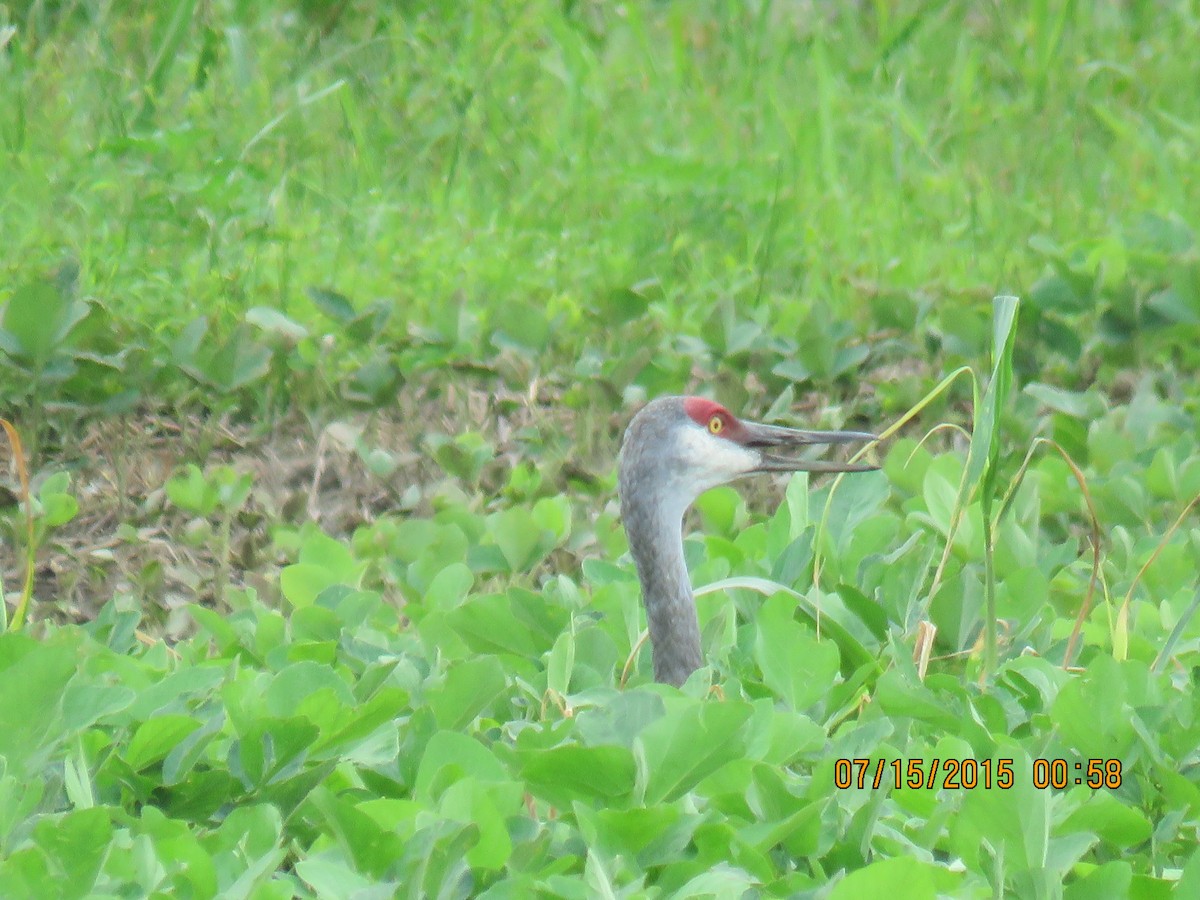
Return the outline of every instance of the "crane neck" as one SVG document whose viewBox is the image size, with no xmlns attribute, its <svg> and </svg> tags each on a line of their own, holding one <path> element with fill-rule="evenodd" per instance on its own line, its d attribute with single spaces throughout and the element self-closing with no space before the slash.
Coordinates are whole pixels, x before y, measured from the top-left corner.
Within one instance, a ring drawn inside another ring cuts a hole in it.
<svg viewBox="0 0 1200 900">
<path fill-rule="evenodd" d="M 676 503 L 636 503 L 622 496 L 622 516 L 641 585 L 651 641 L 655 680 L 679 686 L 703 663 L 700 634 L 692 589 L 683 553 L 682 520 L 686 507 Z"/>
</svg>

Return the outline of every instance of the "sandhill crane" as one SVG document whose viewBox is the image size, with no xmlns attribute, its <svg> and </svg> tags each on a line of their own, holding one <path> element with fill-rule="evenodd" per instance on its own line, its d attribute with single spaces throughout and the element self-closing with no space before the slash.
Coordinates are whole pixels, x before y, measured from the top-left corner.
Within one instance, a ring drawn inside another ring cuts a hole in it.
<svg viewBox="0 0 1200 900">
<path fill-rule="evenodd" d="M 835 444 L 877 440 L 873 434 L 847 431 L 806 431 L 739 420 L 720 404 L 701 397 L 666 396 L 651 401 L 634 417 L 626 431 L 619 459 L 618 488 L 622 518 L 639 577 L 649 625 L 655 680 L 679 686 L 703 663 L 698 620 L 682 545 L 682 520 L 687 509 L 700 494 L 713 487 L 753 473 L 805 471 L 824 472 L 858 472 L 878 468 L 871 465 L 808 460 L 779 455 L 774 451 L 818 444 Z"/>
</svg>

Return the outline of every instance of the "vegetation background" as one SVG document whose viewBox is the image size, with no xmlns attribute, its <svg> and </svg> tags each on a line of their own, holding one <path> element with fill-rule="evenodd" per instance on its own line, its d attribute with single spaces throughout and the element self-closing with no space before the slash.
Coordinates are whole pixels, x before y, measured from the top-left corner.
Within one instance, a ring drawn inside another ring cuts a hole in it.
<svg viewBox="0 0 1200 900">
<path fill-rule="evenodd" d="M 1200 772 L 1197 401 L 1200 171 L 1200 8 L 1193 0 L 976 2 L 468 2 L 20 0 L 0 6 L 0 404 L 21 442 L 4 477 L 0 730 L 0 892 L 6 897 L 799 896 L 803 897 L 1200 897 Z M 758 419 L 885 431 L 881 472 L 811 491 L 806 479 L 710 491 L 689 521 L 692 566 L 710 662 L 682 691 L 651 685 L 639 598 L 614 505 L 614 459 L 624 422 L 643 398 L 700 391 Z M 972 760 L 948 783 L 946 761 Z M 1005 760 L 1014 785 L 994 784 Z"/>
</svg>

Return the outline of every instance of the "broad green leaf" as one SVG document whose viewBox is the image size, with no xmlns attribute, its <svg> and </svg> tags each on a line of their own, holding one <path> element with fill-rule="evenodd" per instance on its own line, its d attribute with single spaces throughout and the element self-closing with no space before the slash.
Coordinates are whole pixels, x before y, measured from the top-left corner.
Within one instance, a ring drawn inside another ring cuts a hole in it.
<svg viewBox="0 0 1200 900">
<path fill-rule="evenodd" d="M 271 804 L 262 804 L 240 806 L 230 811 L 229 815 L 222 821 L 216 833 L 217 840 L 211 843 L 209 847 L 241 851 L 251 860 L 267 855 L 278 849 L 283 833 L 283 822 L 279 810 Z"/>
<path fill-rule="evenodd" d="M 571 503 L 564 494 L 539 499 L 534 505 L 531 512 L 533 521 L 541 531 L 549 535 L 554 545 L 559 545 L 566 541 L 571 532 L 572 518 Z"/>
<path fill-rule="evenodd" d="M 741 727 L 751 715 L 752 707 L 747 704 L 730 701 L 717 704 L 696 704 L 677 709 L 646 727 L 634 740 L 634 754 L 637 765 L 638 792 L 645 803 L 652 804 L 674 799 L 692 789 L 705 777 L 726 763 L 742 756 L 745 747 Z"/>
<path fill-rule="evenodd" d="M 325 590 L 336 585 L 357 587 L 365 566 L 356 560 L 347 546 L 319 531 L 313 530 L 306 535 L 299 551 L 299 563 L 284 567 L 280 574 L 280 585 L 285 598 L 296 608 L 310 607 Z"/>
<path fill-rule="evenodd" d="M 345 583 L 339 574 L 323 566 L 310 564 L 298 563 L 284 567 L 279 575 L 281 593 L 294 608 L 301 608 L 311 606 L 322 592 L 331 587 Z"/>
<path fill-rule="evenodd" d="M 696 501 L 694 506 L 701 515 L 707 532 L 723 535 L 731 535 L 734 531 L 735 521 L 739 508 L 744 506 L 739 493 L 731 487 L 723 486 L 704 492 Z"/>
<path fill-rule="evenodd" d="M 382 298 L 369 305 L 346 324 L 346 334 L 351 340 L 364 344 L 372 342 L 383 333 L 395 307 L 393 302 L 386 298 Z"/>
<path fill-rule="evenodd" d="M 200 727 L 194 730 L 176 744 L 165 756 L 162 767 L 162 779 L 164 785 L 175 785 L 185 779 L 191 772 L 212 742 L 221 731 L 225 723 L 225 715 L 213 715 Z"/>
<path fill-rule="evenodd" d="M 1127 692 L 1126 679 L 1140 663 L 1118 663 L 1106 654 L 1099 654 L 1093 658 L 1087 672 L 1063 685 L 1049 711 L 1051 719 L 1058 729 L 1062 740 L 1083 759 L 1101 759 L 1124 758 L 1134 737 L 1130 709 L 1126 701 Z"/>
<path fill-rule="evenodd" d="M 356 311 L 347 297 L 333 290 L 310 286 L 305 291 L 312 302 L 325 314 L 339 323 L 347 323 L 355 317 Z"/>
<path fill-rule="evenodd" d="M 64 726 L 77 732 L 103 718 L 128 709 L 133 703 L 137 694 L 125 686 L 85 681 L 81 673 L 68 684 L 62 695 L 62 714 Z"/>
<path fill-rule="evenodd" d="M 196 729 L 202 727 L 203 723 L 194 717 L 180 714 L 169 714 L 155 717 L 144 722 L 137 728 L 124 754 L 125 761 L 133 771 L 138 771 L 162 761 L 170 751 Z"/>
<path fill-rule="evenodd" d="M 74 811 L 40 821 L 34 829 L 34 841 L 53 861 L 56 869 L 61 875 L 61 880 L 56 879 L 55 895 L 64 898 L 84 898 L 92 895 L 104 858 L 109 851 L 109 843 L 113 838 L 112 811 L 101 807 Z"/>
<path fill-rule="evenodd" d="M 241 780 L 247 790 L 261 789 L 272 783 L 277 784 L 298 774 L 320 733 L 318 727 L 305 717 L 298 716 L 289 718 L 264 717 L 253 720 L 240 731 L 238 739 L 231 743 L 227 760 L 230 773 Z"/>
<path fill-rule="evenodd" d="M 340 578 L 346 583 L 353 584 L 359 576 L 362 567 L 345 544 L 319 531 L 311 531 L 305 538 L 299 553 L 299 561 L 305 564 L 323 567 Z"/>
<path fill-rule="evenodd" d="M 1062 314 L 1069 314 L 1083 312 L 1093 302 L 1091 298 L 1080 295 L 1069 280 L 1058 275 L 1049 275 L 1038 280 L 1030 287 L 1028 299 L 1032 306 L 1044 311 Z"/>
<path fill-rule="evenodd" d="M 481 653 L 508 653 L 532 659 L 549 650 L 568 621 L 568 612 L 560 607 L 552 609 L 541 597 L 514 589 L 505 594 L 474 596 L 448 613 L 445 620 L 469 646 Z"/>
<path fill-rule="evenodd" d="M 355 707 L 348 718 L 336 732 L 323 737 L 315 749 L 322 751 L 339 748 L 352 748 L 359 742 L 368 738 L 381 728 L 394 724 L 399 717 L 410 709 L 410 698 L 407 692 L 398 688 L 386 687 L 379 690 L 370 700 Z M 349 753 L 348 749 L 339 752 Z"/>
<path fill-rule="evenodd" d="M 38 369 L 45 366 L 54 352 L 67 338 L 70 333 L 88 314 L 90 307 L 48 279 L 36 279 L 17 287 L 4 310 L 0 323 L 3 329 L 0 349 L 28 362 Z"/>
<path fill-rule="evenodd" d="M 672 895 L 677 898 L 707 898 L 725 896 L 742 896 L 758 887 L 760 883 L 759 879 L 737 866 L 722 862 L 703 873 L 696 875 Z"/>
<path fill-rule="evenodd" d="M 1077 418 L 1097 418 L 1105 412 L 1105 405 L 1103 397 L 1093 389 L 1086 392 L 1074 392 L 1052 385 L 1035 382 L 1025 385 L 1023 392 L 1036 399 L 1043 405 L 1062 414 Z"/>
<path fill-rule="evenodd" d="M 360 809 L 351 795 L 335 796 L 330 792 L 322 790 L 313 795 L 313 805 L 320 811 L 322 823 L 345 856 L 354 861 L 356 870 L 368 874 L 377 879 L 383 877 L 397 858 L 402 855 L 404 846 L 399 836 L 380 827 L 375 819 Z"/>
<path fill-rule="evenodd" d="M 632 748 L 635 739 L 642 730 L 665 715 L 666 708 L 662 697 L 648 689 L 619 692 L 598 700 L 595 705 L 579 711 L 575 718 L 575 724 L 586 743 L 593 746 L 611 744 Z"/>
<path fill-rule="evenodd" d="M 312 662 L 304 661 L 287 666 L 275 674 L 265 689 L 263 697 L 266 708 L 274 715 L 284 717 L 295 715 L 308 698 L 322 690 L 330 690 L 342 705 L 351 708 L 356 702 L 348 685 L 331 667 Z"/>
<path fill-rule="evenodd" d="M 953 484 L 931 466 L 926 472 L 923 487 L 923 498 L 931 520 L 939 532 L 944 536 L 949 535 L 958 497 L 957 485 Z"/>
<path fill-rule="evenodd" d="M 499 660 L 493 656 L 485 656 L 459 662 L 449 667 L 441 684 L 428 689 L 425 694 L 425 701 L 433 712 L 440 727 L 452 730 L 462 730 L 484 710 L 504 691 L 506 684 L 505 671 Z"/>
<path fill-rule="evenodd" d="M 36 641 L 20 633 L 0 634 L 0 683 L 6 688 L 0 691 L 0 721 L 5 725 L 0 730 L 0 757 L 7 761 L 7 772 L 22 777 L 35 774 L 27 766 L 40 771 L 40 759 L 68 736 L 57 713 L 64 690 L 75 675 L 80 650 L 78 634 L 57 633 L 45 641 Z"/>
<path fill-rule="evenodd" d="M 628 799 L 635 783 L 636 768 L 633 756 L 626 747 L 606 746 L 588 747 L 567 745 L 550 749 L 523 752 L 518 755 L 521 776 L 535 795 L 558 807 L 568 806 L 574 800 L 601 801 L 608 807 Z"/>
<path fill-rule="evenodd" d="M 1154 893 L 1148 890 L 1141 894 L 1136 894 L 1131 891 L 1133 880 L 1133 870 L 1130 864 L 1123 860 L 1112 860 L 1093 869 L 1064 887 L 1063 900 L 1109 900 L 1116 897 L 1146 896 L 1181 897 L 1190 895 L 1179 885 L 1173 893 L 1167 884 L 1163 883 L 1161 891 Z"/>
<path fill-rule="evenodd" d="M 649 807 L 611 808 L 590 800 L 573 801 L 572 807 L 581 832 L 588 845 L 615 855 L 622 854 L 637 858 L 648 866 L 673 861 L 687 844 L 699 818 L 695 816 L 684 817 L 676 805 L 660 805 Z"/>
<path fill-rule="evenodd" d="M 512 783 L 513 790 L 499 790 L 495 783 L 482 783 L 469 776 L 451 784 L 440 799 L 439 810 L 450 819 L 475 826 L 478 830 L 478 841 L 466 854 L 467 862 L 473 867 L 496 870 L 503 867 L 511 855 L 513 847 L 506 822 L 506 816 L 516 814 L 521 802 L 521 792 L 518 785 Z M 512 795 L 505 799 L 504 794 Z"/>
<path fill-rule="evenodd" d="M 210 516 L 216 509 L 218 500 L 216 487 L 208 481 L 197 465 L 189 463 L 182 472 L 168 480 L 165 486 L 166 493 L 171 502 L 182 509 L 204 516 Z"/>
<path fill-rule="evenodd" d="M 264 378 L 268 374 L 271 355 L 270 348 L 258 342 L 247 326 L 239 326 L 223 341 L 213 346 L 201 345 L 192 356 L 181 358 L 179 362 L 180 368 L 202 385 L 224 394 L 232 393 Z"/>
<path fill-rule="evenodd" d="M 49 476 L 42 484 L 38 495 L 46 495 L 69 492 L 71 481 L 70 473 L 65 471 L 58 471 Z"/>
<path fill-rule="evenodd" d="M 451 609 L 462 603 L 467 598 L 468 593 L 474 582 L 474 576 L 469 567 L 460 562 L 453 562 L 444 568 L 433 578 L 424 594 L 424 603 L 431 608 Z"/>
<path fill-rule="evenodd" d="M 756 621 L 755 659 L 763 674 L 763 681 L 792 709 L 803 710 L 819 700 L 838 676 L 840 659 L 837 647 L 831 641 L 821 641 L 794 619 L 795 601 L 786 594 L 778 593 L 760 607 Z"/>
<path fill-rule="evenodd" d="M 1110 793 L 1098 791 L 1090 796 L 1086 802 L 1060 825 L 1060 831 L 1090 831 L 1119 851 L 1125 851 L 1150 839 L 1152 828 L 1151 822 L 1137 809 L 1122 802 Z M 1072 780 L 1078 775 L 1087 778 L 1086 763 L 1084 769 L 1072 770 Z"/>
<path fill-rule="evenodd" d="M 56 528 L 74 519 L 79 509 L 79 504 L 73 495 L 65 493 L 52 493 L 41 497 L 42 508 L 41 519 L 44 526 L 48 528 Z"/>
<path fill-rule="evenodd" d="M 877 655 L 866 648 L 849 628 L 866 631 L 865 626 L 855 624 L 838 598 L 834 597 L 835 605 L 816 604 L 806 596 L 784 585 L 767 579 L 750 576 L 741 576 L 725 579 L 696 588 L 694 592 L 697 597 L 720 590 L 737 589 L 752 590 L 769 597 L 779 593 L 787 594 L 796 604 L 796 609 L 815 624 L 819 622 L 823 633 L 827 633 L 840 649 L 846 668 L 855 669 L 868 664 L 878 666 Z"/>
<path fill-rule="evenodd" d="M 511 572 L 525 572 L 539 557 L 539 546 L 541 542 L 541 529 L 529 511 L 518 507 L 514 507 L 488 517 L 489 529 L 495 542 L 499 547 Z"/>
<path fill-rule="evenodd" d="M 1178 896 L 1188 896 L 1200 889 L 1200 847 L 1196 847 L 1190 854 L 1187 861 L 1183 868 L 1177 887 Z"/>
<path fill-rule="evenodd" d="M 880 860 L 849 874 L 837 883 L 830 895 L 830 900 L 855 900 L 866 897 L 886 897 L 890 900 L 928 900 L 954 894 L 956 888 L 962 884 L 962 874 L 941 866 L 911 858 L 899 857 Z"/>
<path fill-rule="evenodd" d="M 297 342 L 308 337 L 309 333 L 307 329 L 277 309 L 262 306 L 249 309 L 245 315 L 245 321 L 271 334 L 276 335 L 290 342 Z"/>
<path fill-rule="evenodd" d="M 1052 792 L 1034 787 L 1030 757 L 1006 738 L 993 760 L 1008 759 L 1012 761 L 1012 786 L 1007 788 L 994 784 L 991 788 L 981 785 L 974 790 L 964 791 L 959 814 L 951 822 L 953 847 L 972 858 L 978 857 L 981 840 L 986 838 L 996 853 L 1003 853 L 1007 865 L 1015 872 L 1044 870 L 1050 860 L 1051 844 L 1051 805 L 1054 801 Z M 960 741 L 942 741 L 932 755 L 942 759 L 962 759 L 969 755 Z"/>
<path fill-rule="evenodd" d="M 190 604 L 187 608 L 189 613 L 196 622 L 202 633 L 207 633 L 222 653 L 226 653 L 241 646 L 241 637 L 235 628 L 230 624 L 226 618 L 213 610 L 197 604 Z"/>
<path fill-rule="evenodd" d="M 365 877 L 347 860 L 340 859 L 324 854 L 299 860 L 295 866 L 296 871 L 302 881 L 316 891 L 316 895 L 327 900 L 348 900 L 365 895 L 378 886 L 377 879 Z"/>
<path fill-rule="evenodd" d="M 427 743 L 419 765 L 412 793 L 417 800 L 437 799 L 448 785 L 466 775 L 485 781 L 508 781 L 507 771 L 494 754 L 480 742 L 465 734 L 451 731 L 438 731 Z"/>
<path fill-rule="evenodd" d="M 756 702 L 756 709 L 759 704 L 771 703 L 769 726 L 756 741 L 748 739 L 747 756 L 751 758 L 759 758 L 773 765 L 784 765 L 795 759 L 798 755 L 815 753 L 824 745 L 827 739 L 825 731 L 807 716 L 777 708 L 771 698 L 764 698 Z"/>
</svg>

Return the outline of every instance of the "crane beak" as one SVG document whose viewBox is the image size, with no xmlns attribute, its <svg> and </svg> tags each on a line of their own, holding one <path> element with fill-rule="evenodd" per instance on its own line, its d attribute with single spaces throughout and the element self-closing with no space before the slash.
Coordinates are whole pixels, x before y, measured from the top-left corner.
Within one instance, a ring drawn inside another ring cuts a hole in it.
<svg viewBox="0 0 1200 900">
<path fill-rule="evenodd" d="M 879 441 L 878 437 L 871 433 L 848 431 L 811 431 L 747 422 L 743 422 L 744 432 L 739 436 L 744 446 L 758 450 L 761 458 L 755 471 L 764 472 L 798 471 L 819 472 L 859 472 L 877 470 L 879 465 L 860 463 L 845 463 L 834 461 L 813 460 L 781 455 L 773 451 L 780 449 L 790 450 L 811 445 L 824 445 Z"/>
</svg>

